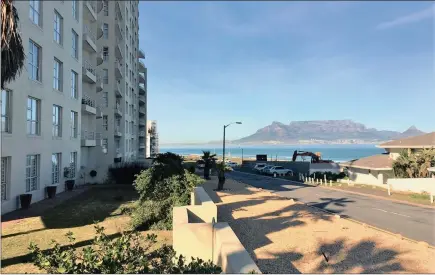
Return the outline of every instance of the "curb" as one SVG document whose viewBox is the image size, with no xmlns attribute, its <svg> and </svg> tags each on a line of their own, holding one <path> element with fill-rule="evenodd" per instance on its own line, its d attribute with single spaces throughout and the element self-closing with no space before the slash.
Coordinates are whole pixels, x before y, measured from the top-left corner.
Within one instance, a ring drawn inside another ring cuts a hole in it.
<svg viewBox="0 0 435 275">
<path fill-rule="evenodd" d="M 315 186 L 286 179 L 282 178 L 278 178 L 281 180 L 300 184 L 312 187 L 319 187 L 331 190 L 360 195 L 384 200 L 396 202 L 413 206 L 422 207 L 422 208 L 431 209 L 435 210 L 435 206 L 431 206 L 420 204 L 405 201 L 396 199 L 379 196 L 370 194 L 363 193 L 335 188 L 330 187 L 326 186 L 318 185 Z M 273 179 L 273 178 L 257 174 L 255 174 L 244 172 L 237 171 L 235 172 L 249 175 L 253 175 L 266 178 L 270 178 Z"/>
</svg>

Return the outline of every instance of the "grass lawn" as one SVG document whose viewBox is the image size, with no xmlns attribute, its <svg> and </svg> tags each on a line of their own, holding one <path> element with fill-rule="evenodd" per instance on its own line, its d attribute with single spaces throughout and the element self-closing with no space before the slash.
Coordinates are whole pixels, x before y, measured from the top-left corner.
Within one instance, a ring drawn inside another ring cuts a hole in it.
<svg viewBox="0 0 435 275">
<path fill-rule="evenodd" d="M 43 215 L 17 220 L 13 220 L 6 222 L 2 222 L 2 238 L 1 273 L 43 273 L 30 263 L 26 263 L 29 258 L 28 246 L 31 241 L 35 242 L 42 249 L 51 248 L 50 243 L 53 239 L 62 244 L 67 244 L 68 241 L 65 235 L 69 231 L 73 232 L 75 239 L 75 246 L 82 248 L 91 243 L 95 235 L 94 222 L 97 222 L 106 228 L 105 233 L 116 237 L 123 230 L 128 229 L 130 217 L 122 212 L 123 209 L 133 205 L 138 196 L 135 190 L 131 186 L 113 187 L 101 187 L 94 187 L 83 193 L 48 210 Z M 158 232 L 147 231 L 142 234 L 153 233 L 158 235 L 159 246 L 164 243 L 172 245 L 172 236 L 171 231 L 156 231 Z"/>
</svg>

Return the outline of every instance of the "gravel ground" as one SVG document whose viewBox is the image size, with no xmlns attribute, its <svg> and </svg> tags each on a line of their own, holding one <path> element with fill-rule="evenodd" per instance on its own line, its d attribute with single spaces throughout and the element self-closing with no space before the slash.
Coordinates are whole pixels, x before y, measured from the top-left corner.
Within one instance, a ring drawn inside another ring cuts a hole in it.
<svg viewBox="0 0 435 275">
<path fill-rule="evenodd" d="M 341 219 L 263 190 L 259 189 L 228 179 L 225 185 L 229 190 L 217 193 L 212 189 L 216 187 L 216 179 L 212 179 L 203 186 L 218 205 L 218 221 L 225 221 L 229 223 L 251 256 L 257 263 L 263 273 L 435 273 L 435 249 L 429 248 L 425 245 L 404 240 L 399 236 L 392 235 L 345 219 Z"/>
</svg>

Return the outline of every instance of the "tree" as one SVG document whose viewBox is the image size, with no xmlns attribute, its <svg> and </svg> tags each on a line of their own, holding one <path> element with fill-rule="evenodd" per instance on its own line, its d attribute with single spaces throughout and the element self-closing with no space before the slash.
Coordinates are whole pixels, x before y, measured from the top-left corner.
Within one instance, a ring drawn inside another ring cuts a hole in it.
<svg viewBox="0 0 435 275">
<path fill-rule="evenodd" d="M 24 65 L 25 55 L 21 37 L 18 30 L 19 17 L 16 9 L 13 4 L 13 0 L 2 0 L 1 3 L 2 12 L 1 17 L 1 29 L 2 27 L 1 42 L 1 88 L 4 89 L 6 84 L 16 79 L 21 72 L 23 65 Z"/>
<path fill-rule="evenodd" d="M 210 177 L 210 168 L 214 158 L 217 155 L 215 154 L 211 154 L 211 152 L 209 151 L 203 151 L 203 156 L 200 157 L 205 161 L 204 170 L 204 177 L 205 179 L 209 179 Z"/>
<path fill-rule="evenodd" d="M 435 166 L 435 149 L 431 148 L 432 149 L 424 149 L 416 153 L 408 152 L 408 150 L 403 150 L 400 154 L 398 158 L 393 162 L 393 170 L 396 177 L 401 178 L 422 178 L 427 177 L 429 173 L 427 169 L 430 167 Z"/>
<path fill-rule="evenodd" d="M 218 172 L 218 184 L 217 189 L 218 191 L 223 190 L 223 187 L 225 183 L 225 172 L 227 172 L 233 170 L 222 162 L 221 162 L 217 164 L 216 163 L 216 168 Z"/>
</svg>

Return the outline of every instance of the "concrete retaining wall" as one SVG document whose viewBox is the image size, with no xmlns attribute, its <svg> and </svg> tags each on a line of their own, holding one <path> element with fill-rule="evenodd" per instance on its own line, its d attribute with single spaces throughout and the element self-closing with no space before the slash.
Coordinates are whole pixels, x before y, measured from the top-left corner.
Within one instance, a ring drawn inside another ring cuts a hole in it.
<svg viewBox="0 0 435 275">
<path fill-rule="evenodd" d="M 253 168 L 257 163 L 265 163 L 268 165 L 277 165 L 282 166 L 285 168 L 290 169 L 296 174 L 300 173 L 305 174 L 309 173 L 310 169 L 310 163 L 308 162 L 301 162 L 295 161 L 297 162 L 287 161 L 268 161 L 264 162 L 252 160 L 244 160 L 242 165 L 245 167 Z"/>
<path fill-rule="evenodd" d="M 222 268 L 224 273 L 247 273 L 254 271 L 257 273 L 261 273 L 229 225 L 221 222 L 216 223 L 217 219 L 217 207 L 202 187 L 197 187 L 191 194 L 191 206 L 174 207 L 173 212 L 173 247 L 178 255 L 183 255 L 188 262 L 192 257 L 200 258 L 206 261 L 211 260 Z"/>
<path fill-rule="evenodd" d="M 412 178 L 410 179 L 388 179 L 387 183 L 391 186 L 392 190 L 399 191 L 411 192 L 420 193 L 424 192 L 431 193 L 435 194 L 435 179 L 433 178 Z"/>
</svg>

